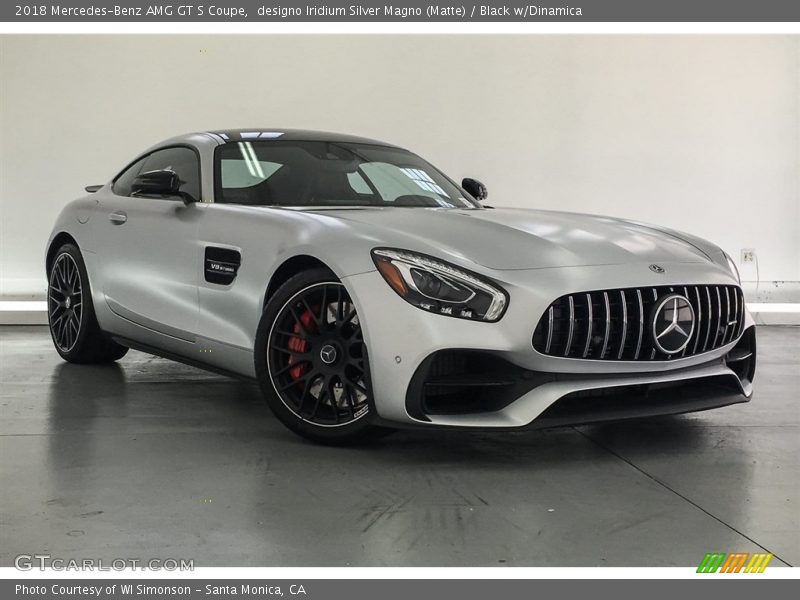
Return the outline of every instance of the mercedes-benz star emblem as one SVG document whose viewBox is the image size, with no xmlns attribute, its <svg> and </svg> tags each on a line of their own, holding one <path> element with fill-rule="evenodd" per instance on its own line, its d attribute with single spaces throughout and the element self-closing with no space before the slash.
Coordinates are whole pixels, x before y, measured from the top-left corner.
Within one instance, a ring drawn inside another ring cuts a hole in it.
<svg viewBox="0 0 800 600">
<path fill-rule="evenodd" d="M 329 344 L 325 344 L 321 349 L 320 352 L 320 357 L 322 361 L 326 364 L 332 364 L 336 360 L 337 354 L 335 347 Z"/>
<path fill-rule="evenodd" d="M 654 272 L 659 274 L 663 274 L 666 270 L 664 268 L 657 264 L 651 264 L 650 266 L 649 264 L 649 269 Z"/>
<path fill-rule="evenodd" d="M 674 354 L 681 351 L 687 346 L 695 327 L 695 316 L 693 308 L 687 298 L 679 294 L 670 294 L 660 299 L 654 308 L 652 323 L 652 331 L 654 343 L 657 349 L 666 354 Z"/>
</svg>

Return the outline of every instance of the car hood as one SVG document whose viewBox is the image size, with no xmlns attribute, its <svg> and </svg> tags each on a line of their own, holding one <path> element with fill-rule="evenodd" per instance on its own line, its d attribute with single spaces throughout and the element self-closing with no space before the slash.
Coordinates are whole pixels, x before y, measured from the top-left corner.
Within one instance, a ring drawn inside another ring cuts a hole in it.
<svg viewBox="0 0 800 600">
<path fill-rule="evenodd" d="M 385 245 L 401 244 L 404 248 L 467 260 L 494 270 L 512 270 L 572 266 L 607 265 L 641 262 L 702 262 L 710 260 L 707 254 L 675 233 L 646 225 L 608 217 L 561 212 L 507 208 L 478 210 L 404 208 L 358 208 L 354 209 L 321 209 L 308 211 L 368 227 L 360 232 L 385 240 Z"/>
</svg>

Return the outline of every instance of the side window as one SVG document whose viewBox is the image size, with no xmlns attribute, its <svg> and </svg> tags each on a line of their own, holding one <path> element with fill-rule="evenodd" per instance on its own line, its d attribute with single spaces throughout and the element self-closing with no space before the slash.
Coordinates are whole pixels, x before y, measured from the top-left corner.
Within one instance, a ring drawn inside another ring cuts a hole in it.
<svg viewBox="0 0 800 600">
<path fill-rule="evenodd" d="M 132 184 L 136 176 L 140 173 L 145 160 L 144 158 L 143 158 L 132 165 L 117 177 L 112 184 L 112 190 L 114 194 L 121 196 L 130 196 Z"/>
<path fill-rule="evenodd" d="M 181 191 L 188 193 L 197 201 L 201 201 L 200 186 L 200 169 L 198 156 L 193 150 L 183 147 L 176 147 L 156 151 L 145 158 L 141 172 L 170 169 L 176 172 L 182 182 Z"/>
</svg>

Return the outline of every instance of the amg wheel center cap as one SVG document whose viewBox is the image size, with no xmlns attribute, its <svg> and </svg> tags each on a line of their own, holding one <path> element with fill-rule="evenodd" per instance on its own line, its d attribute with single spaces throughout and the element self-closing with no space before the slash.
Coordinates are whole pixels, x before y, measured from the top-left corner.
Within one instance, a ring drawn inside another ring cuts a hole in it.
<svg viewBox="0 0 800 600">
<path fill-rule="evenodd" d="M 69 297 L 67 297 L 65 301 L 65 308 L 68 309 L 71 307 L 71 298 Z"/>
<path fill-rule="evenodd" d="M 330 344 L 326 344 L 321 348 L 320 353 L 320 358 L 324 364 L 330 365 L 335 362 L 337 358 L 337 351 L 335 347 Z"/>
<path fill-rule="evenodd" d="M 669 294 L 659 300 L 654 309 L 652 321 L 652 332 L 654 343 L 657 349 L 666 354 L 674 354 L 683 350 L 689 342 L 693 333 L 695 325 L 695 316 L 693 307 L 686 297 L 679 294 Z"/>
</svg>

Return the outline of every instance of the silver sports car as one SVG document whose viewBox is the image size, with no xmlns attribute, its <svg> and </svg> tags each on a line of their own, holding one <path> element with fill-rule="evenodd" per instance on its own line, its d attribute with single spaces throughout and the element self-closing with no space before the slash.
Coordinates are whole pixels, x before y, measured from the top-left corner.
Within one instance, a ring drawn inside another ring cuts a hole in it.
<svg viewBox="0 0 800 600">
<path fill-rule="evenodd" d="M 560 212 L 495 208 L 481 204 L 487 189 L 476 179 L 464 179 L 460 185 L 411 152 L 386 143 L 357 137 L 309 131 L 253 129 L 196 133 L 167 140 L 139 155 L 107 184 L 87 187 L 88 194 L 68 204 L 58 219 L 47 246 L 49 324 L 56 349 L 65 360 L 78 363 L 114 361 L 133 348 L 217 371 L 257 380 L 271 409 L 284 424 L 303 436 L 327 443 L 348 442 L 399 426 L 518 429 L 694 411 L 749 401 L 757 351 L 754 323 L 746 309 L 735 264 L 719 247 L 690 235 L 632 221 Z"/>
</svg>

